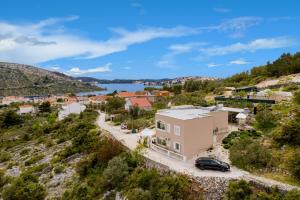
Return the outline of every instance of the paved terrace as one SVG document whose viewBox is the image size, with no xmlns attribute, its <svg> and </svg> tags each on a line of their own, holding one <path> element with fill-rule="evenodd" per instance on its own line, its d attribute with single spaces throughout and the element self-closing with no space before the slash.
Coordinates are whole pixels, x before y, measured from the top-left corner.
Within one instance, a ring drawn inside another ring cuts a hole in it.
<svg viewBox="0 0 300 200">
<path fill-rule="evenodd" d="M 216 177 L 232 179 L 245 179 L 249 181 L 253 181 L 258 182 L 264 185 L 271 186 L 277 186 L 285 190 L 300 189 L 299 187 L 286 184 L 273 180 L 253 175 L 245 171 L 232 166 L 230 172 L 223 172 L 208 170 L 200 170 L 194 166 L 194 160 L 189 160 L 185 162 L 171 158 L 165 155 L 148 148 L 146 148 L 142 155 L 149 159 L 167 166 L 172 170 L 192 176 L 197 177 Z M 109 132 L 112 136 L 118 140 L 125 146 L 132 150 L 133 150 L 139 145 L 138 140 L 139 134 L 127 134 L 122 131 L 119 126 L 114 126 L 109 123 L 105 122 L 105 113 L 100 113 L 97 123 L 101 128 Z M 216 147 L 218 153 L 221 147 Z M 228 162 L 225 158 L 221 160 Z"/>
</svg>

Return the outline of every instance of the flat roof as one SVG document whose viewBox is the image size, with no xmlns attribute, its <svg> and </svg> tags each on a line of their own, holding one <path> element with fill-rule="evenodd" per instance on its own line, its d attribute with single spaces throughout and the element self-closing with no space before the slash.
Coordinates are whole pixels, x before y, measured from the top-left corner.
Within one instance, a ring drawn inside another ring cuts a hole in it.
<svg viewBox="0 0 300 200">
<path fill-rule="evenodd" d="M 239 113 L 244 111 L 244 109 L 238 108 L 226 107 L 222 107 L 221 110 L 226 111 Z"/>
<path fill-rule="evenodd" d="M 189 108 L 185 109 L 168 109 L 160 110 L 156 113 L 163 116 L 165 116 L 170 117 L 183 120 L 195 119 L 196 118 L 208 117 L 210 112 L 209 110 L 198 108 Z"/>
</svg>

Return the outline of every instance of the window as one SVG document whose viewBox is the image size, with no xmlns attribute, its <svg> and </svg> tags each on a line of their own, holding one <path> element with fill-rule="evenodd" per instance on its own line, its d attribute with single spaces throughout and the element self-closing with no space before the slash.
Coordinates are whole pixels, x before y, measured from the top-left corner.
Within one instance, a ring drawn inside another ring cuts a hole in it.
<svg viewBox="0 0 300 200">
<path fill-rule="evenodd" d="M 178 136 L 180 136 L 180 126 L 174 125 L 174 134 Z"/>
<path fill-rule="evenodd" d="M 161 121 L 157 121 L 156 126 L 157 128 L 162 130 L 166 130 L 166 128 L 165 124 Z"/>
<path fill-rule="evenodd" d="M 174 142 L 174 150 L 178 152 L 180 152 L 180 144 L 178 142 Z"/>
<path fill-rule="evenodd" d="M 166 146 L 166 140 L 164 139 L 159 138 L 161 137 L 157 137 L 157 144 L 161 145 Z"/>
</svg>

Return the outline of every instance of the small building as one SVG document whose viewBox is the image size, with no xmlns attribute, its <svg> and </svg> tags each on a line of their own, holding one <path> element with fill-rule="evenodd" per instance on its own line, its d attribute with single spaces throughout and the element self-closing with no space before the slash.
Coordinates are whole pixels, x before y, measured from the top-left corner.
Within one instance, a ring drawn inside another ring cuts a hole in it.
<svg viewBox="0 0 300 200">
<path fill-rule="evenodd" d="M 106 103 L 108 98 L 109 98 L 109 96 L 103 95 L 97 95 L 99 96 L 95 96 L 89 97 L 89 101 L 93 104 L 104 104 Z"/>
<path fill-rule="evenodd" d="M 188 160 L 197 157 L 199 153 L 203 152 L 214 146 L 216 143 L 221 142 L 228 131 L 228 115 L 227 111 L 219 110 L 216 106 L 208 107 L 195 107 L 191 106 L 189 107 L 182 107 L 160 110 L 155 114 L 156 128 L 156 136 L 154 139 L 154 144 L 151 144 L 151 148 L 172 157 L 178 158 L 182 160 Z"/>
<path fill-rule="evenodd" d="M 255 86 L 247 86 L 243 87 L 237 88 L 234 90 L 236 93 L 241 92 L 243 91 L 248 93 L 249 92 L 257 92 L 258 90 L 259 89 Z"/>
<path fill-rule="evenodd" d="M 116 94 L 117 97 L 126 98 L 124 99 L 129 98 L 136 97 L 137 96 L 135 92 L 120 92 Z"/>
<path fill-rule="evenodd" d="M 62 106 L 61 110 L 59 111 L 58 118 L 60 120 L 64 119 L 66 117 L 71 114 L 79 114 L 85 110 L 86 108 L 86 106 L 81 104 L 77 102 L 72 102 L 74 103 L 69 103 Z"/>
<path fill-rule="evenodd" d="M 147 98 L 140 98 L 132 97 L 134 98 L 130 98 L 126 99 L 125 108 L 125 110 L 129 110 L 131 107 L 136 106 L 140 108 L 141 109 L 149 111 L 152 110 L 152 106 L 150 102 L 149 102 Z"/>
<path fill-rule="evenodd" d="M 20 96 L 7 96 L 2 99 L 2 104 L 5 105 L 10 105 L 12 103 L 21 103 L 30 102 L 30 100 L 31 99 Z"/>
<path fill-rule="evenodd" d="M 18 114 L 22 114 L 20 115 L 25 114 L 34 113 L 35 110 L 33 106 L 28 104 L 29 105 L 23 105 L 19 106 L 19 109 Z"/>
</svg>

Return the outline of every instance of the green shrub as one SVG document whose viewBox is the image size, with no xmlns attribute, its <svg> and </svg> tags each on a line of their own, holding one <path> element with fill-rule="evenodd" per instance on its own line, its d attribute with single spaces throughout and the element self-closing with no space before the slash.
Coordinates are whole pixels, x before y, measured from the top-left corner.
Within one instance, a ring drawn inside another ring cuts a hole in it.
<svg viewBox="0 0 300 200">
<path fill-rule="evenodd" d="M 46 191 L 44 187 L 38 183 L 38 178 L 35 176 L 28 174 L 23 173 L 20 177 L 14 180 L 11 185 L 5 188 L 4 188 L 3 192 L 3 196 L 2 196 L 4 200 L 41 200 L 45 199 L 46 195 Z"/>
<path fill-rule="evenodd" d="M 277 123 L 277 119 L 275 115 L 267 108 L 262 108 L 262 110 L 261 110 L 257 113 L 255 117 L 256 123 L 257 124 L 255 124 L 258 129 L 266 131 L 267 130 L 269 130 L 275 127 L 276 127 Z"/>
<path fill-rule="evenodd" d="M 26 166 L 32 165 L 33 164 L 40 160 L 41 160 L 46 156 L 41 154 L 40 155 L 34 156 L 29 159 L 30 160 L 25 161 L 24 165 L 25 163 L 25 167 Z"/>
<path fill-rule="evenodd" d="M 11 156 L 8 152 L 5 152 L 1 151 L 0 154 L 0 162 L 5 162 L 10 160 Z"/>
<path fill-rule="evenodd" d="M 2 188 L 2 187 L 8 183 L 9 183 L 10 179 L 8 176 L 6 176 L 4 171 L 2 170 L 0 170 L 0 192 Z"/>
<path fill-rule="evenodd" d="M 250 199 L 250 195 L 252 194 L 252 191 L 249 183 L 243 180 L 239 180 L 241 181 L 233 181 L 229 183 L 228 189 L 226 195 L 226 199 L 229 200 L 243 200 Z"/>
<path fill-rule="evenodd" d="M 122 183 L 129 173 L 129 169 L 127 164 L 128 163 L 124 162 L 124 158 L 117 156 L 108 162 L 108 166 L 107 167 L 103 172 L 103 180 L 102 185 L 103 187 L 108 189 L 108 190 L 120 187 Z"/>
<path fill-rule="evenodd" d="M 151 192 L 147 190 L 144 190 L 140 188 L 135 188 L 133 189 L 132 189 L 127 192 L 126 191 L 125 197 L 126 195 L 126 199 L 131 200 L 151 200 Z"/>
<path fill-rule="evenodd" d="M 57 165 L 54 169 L 54 173 L 56 174 L 59 174 L 63 172 L 64 170 L 64 166 L 60 165 L 58 167 Z"/>
<path fill-rule="evenodd" d="M 271 154 L 269 150 L 263 146 L 257 141 L 250 138 L 244 138 L 234 143 L 230 149 L 230 159 L 232 162 L 232 164 L 244 169 L 252 171 L 254 169 L 260 169 L 265 168 L 271 165 Z"/>
<path fill-rule="evenodd" d="M 26 148 L 24 149 L 20 152 L 21 157 L 22 156 L 27 155 L 30 151 L 30 149 L 28 148 Z"/>
<path fill-rule="evenodd" d="M 296 150 L 296 152 L 290 162 L 290 169 L 294 176 L 299 180 L 300 180 L 300 152 Z"/>
<path fill-rule="evenodd" d="M 300 113 L 299 111 L 295 114 L 294 118 L 289 121 L 285 122 L 285 124 L 283 124 L 279 131 L 274 134 L 274 139 L 281 145 L 286 145 L 284 144 L 295 146 L 300 146 L 300 122 L 299 124 L 300 118 Z"/>
</svg>

